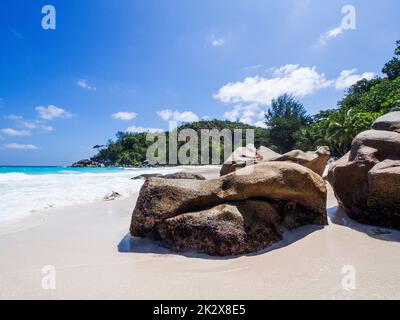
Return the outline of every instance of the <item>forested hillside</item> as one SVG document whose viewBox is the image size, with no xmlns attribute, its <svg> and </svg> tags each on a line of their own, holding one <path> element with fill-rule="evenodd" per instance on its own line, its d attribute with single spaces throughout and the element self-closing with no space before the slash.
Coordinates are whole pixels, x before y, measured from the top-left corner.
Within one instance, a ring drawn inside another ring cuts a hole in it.
<svg viewBox="0 0 400 320">
<path fill-rule="evenodd" d="M 147 149 L 154 141 L 146 141 L 146 137 L 147 133 L 137 133 L 117 132 L 115 141 L 111 140 L 104 146 L 100 145 L 93 146 L 99 151 L 96 155 L 92 157 L 92 160 L 107 165 L 141 165 L 146 159 L 146 155 Z M 233 135 L 233 129 L 243 129 L 243 138 L 245 138 L 246 129 L 254 129 L 254 141 L 256 146 L 265 145 L 270 145 L 267 129 L 249 125 L 239 122 L 235 122 L 216 120 L 209 121 L 202 121 L 185 124 L 177 128 L 178 132 L 184 129 L 193 129 L 197 134 L 200 145 L 201 129 L 216 129 L 220 131 L 224 129 L 229 129 Z M 209 144 L 210 152 L 214 148 L 220 148 L 221 161 L 223 161 L 224 149 L 224 141 L 222 138 L 217 145 L 210 140 Z M 168 157 L 168 142 L 169 132 L 166 132 L 167 145 L 166 147 L 167 159 Z M 186 142 L 179 142 L 178 145 L 179 146 Z M 230 137 L 233 141 L 233 136 Z"/>
<path fill-rule="evenodd" d="M 303 105 L 293 97 L 286 94 L 272 101 L 272 106 L 265 111 L 265 121 L 267 129 L 253 126 L 238 122 L 215 120 L 195 122 L 182 125 L 178 130 L 187 129 L 194 129 L 200 138 L 200 129 L 232 129 L 255 129 L 255 147 L 263 145 L 281 153 L 297 148 L 305 151 L 314 150 L 319 146 L 326 145 L 330 147 L 331 153 L 335 156 L 341 156 L 349 150 L 352 141 L 357 134 L 370 128 L 373 121 L 380 116 L 400 107 L 400 40 L 396 42 L 395 55 L 382 69 L 383 76 L 368 80 L 364 79 L 351 86 L 347 91 L 343 99 L 338 102 L 336 107 L 324 110 L 315 115 L 309 115 Z M 118 132 L 115 141 L 110 140 L 105 146 L 99 145 L 93 147 L 99 151 L 92 160 L 108 165 L 140 165 L 145 161 L 147 148 L 151 145 L 153 141 L 146 141 L 146 133 L 134 133 Z M 210 149 L 219 148 L 222 162 L 223 147 L 222 139 L 218 145 L 210 144 Z"/>
</svg>

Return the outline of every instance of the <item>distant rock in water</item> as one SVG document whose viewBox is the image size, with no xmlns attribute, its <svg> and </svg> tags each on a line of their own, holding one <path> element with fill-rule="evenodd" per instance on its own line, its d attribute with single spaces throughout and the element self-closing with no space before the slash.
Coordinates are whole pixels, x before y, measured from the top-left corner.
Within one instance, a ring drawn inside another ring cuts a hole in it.
<svg viewBox="0 0 400 320">
<path fill-rule="evenodd" d="M 120 196 L 122 195 L 117 192 L 114 191 L 110 194 L 105 196 L 103 200 L 106 201 L 112 201 L 120 197 L 122 197 Z"/>
<path fill-rule="evenodd" d="M 90 159 L 84 159 L 72 164 L 72 167 L 104 167 L 104 164 L 101 163 Z"/>
<path fill-rule="evenodd" d="M 326 204 L 326 188 L 324 180 L 311 170 L 295 163 L 283 162 L 262 162 L 249 168 L 241 169 L 217 179 L 207 180 L 170 179 L 150 178 L 146 180 L 140 192 L 132 217 L 130 231 L 133 236 L 146 237 L 162 240 L 164 245 L 178 251 L 193 251 L 215 255 L 234 255 L 252 252 L 265 248 L 280 240 L 284 231 L 308 224 L 327 225 Z"/>
<path fill-rule="evenodd" d="M 173 179 L 182 179 L 201 180 L 206 180 L 206 178 L 200 174 L 184 172 L 178 172 L 176 173 L 168 174 L 164 175 L 160 174 L 142 174 L 138 176 L 131 178 L 134 180 L 145 179 L 154 178 Z"/>
<path fill-rule="evenodd" d="M 312 170 L 321 176 L 322 176 L 330 156 L 330 152 L 329 147 L 325 146 L 319 148 L 315 151 L 304 152 L 300 150 L 293 150 L 282 155 L 266 147 L 262 146 L 258 149 L 257 149 L 251 144 L 246 147 L 240 147 L 234 151 L 230 157 L 226 160 L 221 169 L 220 174 L 222 176 L 235 171 L 248 165 L 269 161 L 286 161 L 300 164 Z"/>
<path fill-rule="evenodd" d="M 343 208 L 350 217 L 363 223 L 375 225 L 382 227 L 390 227 L 400 229 L 400 134 L 395 131 L 375 130 L 369 130 L 361 133 L 353 140 L 350 152 L 334 163 L 329 170 L 328 175 L 328 180 L 334 189 L 335 194 Z M 395 128 L 390 125 L 384 128 Z M 382 127 L 374 124 L 375 128 Z M 389 116 L 383 119 L 392 118 Z"/>
</svg>

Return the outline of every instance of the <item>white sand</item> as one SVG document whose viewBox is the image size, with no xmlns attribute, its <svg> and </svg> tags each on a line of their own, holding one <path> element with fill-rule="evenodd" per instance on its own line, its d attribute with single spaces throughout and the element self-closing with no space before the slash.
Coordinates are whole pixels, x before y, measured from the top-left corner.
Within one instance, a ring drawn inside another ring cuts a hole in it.
<svg viewBox="0 0 400 320">
<path fill-rule="evenodd" d="M 176 254 L 160 247 L 157 243 L 147 240 L 131 239 L 127 236 L 131 214 L 135 202 L 134 198 L 52 210 L 15 223 L 0 226 L 0 298 L 7 299 L 207 299 L 400 299 L 400 232 L 394 231 L 389 235 L 373 236 L 375 228 L 353 222 L 335 209 L 336 204 L 331 191 L 328 203 L 331 224 L 323 229 L 313 226 L 306 226 L 285 234 L 284 240 L 261 253 L 233 258 L 218 258 L 193 254 Z M 41 285 L 42 277 L 41 269 L 46 265 L 54 265 L 56 272 L 56 290 L 44 290 Z M 342 287 L 342 268 L 347 265 L 355 267 L 355 290 L 346 291 Z M 208 175 L 216 174 L 214 169 Z"/>
</svg>

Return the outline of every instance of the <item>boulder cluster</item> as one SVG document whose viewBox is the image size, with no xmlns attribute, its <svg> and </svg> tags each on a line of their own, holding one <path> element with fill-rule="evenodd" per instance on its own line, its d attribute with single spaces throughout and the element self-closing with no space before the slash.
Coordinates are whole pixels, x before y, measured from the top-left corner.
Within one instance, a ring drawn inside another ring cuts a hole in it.
<svg viewBox="0 0 400 320">
<path fill-rule="evenodd" d="M 350 152 L 333 164 L 328 173 L 328 180 L 333 187 L 338 201 L 345 210 L 348 216 L 360 222 L 385 227 L 400 228 L 400 111 L 389 113 L 377 119 L 372 126 L 372 130 L 365 131 L 356 136 L 352 143 Z"/>
<path fill-rule="evenodd" d="M 284 231 L 310 224 L 327 225 L 326 203 L 327 191 L 323 176 L 330 154 L 328 147 L 321 147 L 311 153 L 296 150 L 283 154 L 279 154 L 263 146 L 257 149 L 252 144 L 234 151 L 221 168 L 219 179 L 206 180 L 200 176 L 184 173 L 175 174 L 170 176 L 146 176 L 132 216 L 130 229 L 131 235 L 161 240 L 164 245 L 178 251 L 193 251 L 215 255 L 235 255 L 258 251 L 280 240 Z M 333 188 L 339 203 L 350 217 L 363 223 L 386 227 L 400 228 L 400 112 L 392 112 L 377 119 L 370 130 L 361 133 L 353 140 L 350 152 L 337 161 L 328 169 L 328 180 Z"/>
<path fill-rule="evenodd" d="M 326 202 L 326 187 L 323 179 L 313 171 L 299 164 L 287 162 L 264 161 L 212 180 L 178 179 L 168 179 L 157 177 L 151 177 L 146 180 L 142 188 L 132 216 L 130 231 L 133 236 L 145 237 L 162 240 L 164 245 L 178 251 L 193 251 L 215 255 L 234 255 L 252 252 L 262 249 L 282 239 L 282 232 L 308 224 L 327 225 Z"/>
</svg>

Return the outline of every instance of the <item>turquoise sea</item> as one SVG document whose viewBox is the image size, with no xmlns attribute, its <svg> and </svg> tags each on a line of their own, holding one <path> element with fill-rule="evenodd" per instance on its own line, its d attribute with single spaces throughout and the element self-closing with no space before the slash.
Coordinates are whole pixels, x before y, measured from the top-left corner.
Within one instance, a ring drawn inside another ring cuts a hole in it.
<svg viewBox="0 0 400 320">
<path fill-rule="evenodd" d="M 137 168 L 129 168 L 129 169 L 113 167 L 99 168 L 76 168 L 64 166 L 0 166 L 0 174 L 5 173 L 22 173 L 31 175 L 36 174 L 53 174 L 76 173 L 90 173 L 113 172 L 117 172 L 123 170 L 127 170 L 138 171 L 143 169 Z"/>
<path fill-rule="evenodd" d="M 144 180 L 135 180 L 131 178 L 144 173 L 169 173 L 182 170 L 178 168 L 77 168 L 58 166 L 24 166 L 14 167 L 0 166 L 0 223 L 9 220 L 22 218 L 29 215 L 38 213 L 55 208 L 100 201 L 113 192 L 118 192 L 122 197 L 126 197 L 140 190 Z"/>
</svg>

